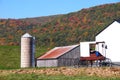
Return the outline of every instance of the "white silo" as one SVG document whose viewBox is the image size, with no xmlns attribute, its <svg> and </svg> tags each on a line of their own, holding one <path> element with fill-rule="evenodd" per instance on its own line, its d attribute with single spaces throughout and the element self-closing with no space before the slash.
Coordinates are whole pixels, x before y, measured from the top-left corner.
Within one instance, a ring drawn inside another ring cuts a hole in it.
<svg viewBox="0 0 120 80">
<path fill-rule="evenodd" d="M 34 52 L 34 46 L 35 38 L 30 35 L 30 34 L 27 33 L 25 34 L 21 37 L 21 68 L 34 67 L 35 65 Z"/>
</svg>

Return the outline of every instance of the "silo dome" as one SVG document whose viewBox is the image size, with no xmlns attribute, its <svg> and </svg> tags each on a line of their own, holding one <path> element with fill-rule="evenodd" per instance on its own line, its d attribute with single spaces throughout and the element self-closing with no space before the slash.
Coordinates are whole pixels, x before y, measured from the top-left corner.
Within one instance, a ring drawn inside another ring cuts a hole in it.
<svg viewBox="0 0 120 80">
<path fill-rule="evenodd" d="M 22 37 L 23 38 L 27 38 L 32 37 L 29 33 L 25 33 Z"/>
</svg>

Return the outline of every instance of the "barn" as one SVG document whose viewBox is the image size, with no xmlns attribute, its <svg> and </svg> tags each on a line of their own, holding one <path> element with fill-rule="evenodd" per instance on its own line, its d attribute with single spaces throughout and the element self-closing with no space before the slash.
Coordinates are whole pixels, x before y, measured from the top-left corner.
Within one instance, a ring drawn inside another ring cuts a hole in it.
<svg viewBox="0 0 120 80">
<path fill-rule="evenodd" d="M 116 20 L 114 21 L 107 27 L 99 33 L 96 37 L 96 41 L 104 41 L 107 46 L 106 52 L 105 56 L 110 59 L 111 59 L 112 63 L 120 65 L 120 36 L 119 38 L 120 32 L 120 20 Z M 100 47 L 99 50 L 102 54 L 102 47 Z M 102 44 L 98 45 L 101 46 L 102 46 Z"/>
<path fill-rule="evenodd" d="M 56 47 L 47 52 L 43 55 L 37 58 L 37 67 L 53 67 L 68 66 L 73 66 L 77 64 L 77 61 L 80 57 L 80 46 L 78 45 L 72 45 L 68 46 Z"/>
</svg>

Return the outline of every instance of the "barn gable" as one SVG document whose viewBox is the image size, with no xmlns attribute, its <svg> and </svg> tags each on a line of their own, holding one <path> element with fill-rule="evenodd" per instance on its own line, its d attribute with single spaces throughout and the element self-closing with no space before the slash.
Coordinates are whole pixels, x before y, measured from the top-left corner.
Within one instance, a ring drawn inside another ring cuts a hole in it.
<svg viewBox="0 0 120 80">
<path fill-rule="evenodd" d="M 107 27 L 101 32 L 96 36 L 96 41 L 105 41 L 105 42 L 108 47 L 107 51 L 106 49 L 106 54 L 103 54 L 104 55 L 108 58 L 109 58 L 113 61 L 111 62 L 120 62 L 120 53 L 119 55 L 120 51 L 119 49 L 120 45 L 120 36 L 119 38 L 120 30 L 120 20 L 117 20 L 115 21 Z M 102 54 L 102 52 L 102 48 L 99 49 Z"/>
<path fill-rule="evenodd" d="M 74 58 L 79 58 L 80 57 L 79 46 L 80 45 L 71 45 L 73 46 L 68 46 L 56 47 L 49 51 L 43 55 L 37 58 L 37 66 L 40 67 L 49 67 L 53 66 L 51 67 L 56 66 L 69 66 L 73 64 L 70 64 L 70 60 L 72 60 L 73 58 L 76 59 Z M 67 59 L 71 59 L 69 60 Z"/>
</svg>

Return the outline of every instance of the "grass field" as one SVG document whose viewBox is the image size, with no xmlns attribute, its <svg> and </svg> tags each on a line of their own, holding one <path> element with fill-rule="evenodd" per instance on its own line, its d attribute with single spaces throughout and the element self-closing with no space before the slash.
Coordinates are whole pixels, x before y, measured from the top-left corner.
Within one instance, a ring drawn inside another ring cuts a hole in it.
<svg viewBox="0 0 120 80">
<path fill-rule="evenodd" d="M 20 46 L 0 46 L 0 69 L 15 69 L 18 68 L 16 69 L 20 68 Z M 36 47 L 36 48 L 35 52 L 36 50 L 35 55 L 37 57 L 41 55 L 48 50 L 46 47 Z"/>
<path fill-rule="evenodd" d="M 0 76 L 0 80 L 120 80 L 120 78 L 108 78 L 110 77 L 105 78 L 93 76 L 92 77 L 88 76 L 61 76 L 63 75 L 55 76 L 42 75 L 34 74 L 12 74 L 10 75 L 4 76 Z"/>
<path fill-rule="evenodd" d="M 19 67 L 20 59 L 20 49 L 19 48 L 21 47 L 17 46 L 0 46 L 0 69 L 5 69 L 18 68 Z"/>
</svg>

